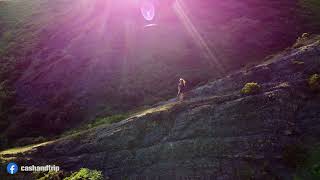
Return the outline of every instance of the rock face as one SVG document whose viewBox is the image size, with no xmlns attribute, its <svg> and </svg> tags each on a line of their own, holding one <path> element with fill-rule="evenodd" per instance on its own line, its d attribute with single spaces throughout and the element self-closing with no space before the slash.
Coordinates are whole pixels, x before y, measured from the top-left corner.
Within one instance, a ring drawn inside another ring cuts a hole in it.
<svg viewBox="0 0 320 180">
<path fill-rule="evenodd" d="M 112 125 L 99 127 L 79 134 L 61 139 L 49 145 L 41 147 L 31 152 L 21 155 L 22 158 L 32 158 L 31 162 L 57 163 L 65 170 L 75 170 L 81 167 L 86 167 L 103 171 L 104 175 L 114 179 L 144 177 L 166 179 L 194 178 L 221 179 L 270 179 L 274 178 L 285 179 L 292 179 L 293 170 L 287 162 L 284 153 L 287 147 L 301 143 L 307 147 L 319 142 L 320 132 L 320 96 L 310 90 L 306 81 L 310 75 L 320 71 L 320 41 L 318 40 L 300 48 L 288 50 L 261 64 L 245 71 L 237 72 L 226 77 L 209 83 L 189 92 L 186 101 L 179 103 L 164 103 L 155 109 L 162 109 L 140 116 L 136 116 Z M 261 87 L 261 92 L 251 95 L 241 95 L 240 90 L 246 82 L 257 82 Z M 294 63 L 297 59 L 302 63 Z"/>
<path fill-rule="evenodd" d="M 254 1 L 250 0 L 229 0 L 225 1 L 215 0 L 206 0 L 196 1 L 190 0 L 176 1 L 168 0 L 159 2 L 156 6 L 155 26 L 144 28 L 145 23 L 140 13 L 137 1 L 130 1 L 80 0 L 40 0 L 20 1 L 0 1 L 0 36 L 3 43 L 0 44 L 1 66 L 7 65 L 13 59 L 17 65 L 8 73 L 18 97 L 16 107 L 26 109 L 10 114 L 6 121 L 14 123 L 0 129 L 11 142 L 20 137 L 54 135 L 76 125 L 81 121 L 94 119 L 97 113 L 108 114 L 123 110 L 127 110 L 142 105 L 155 103 L 176 93 L 176 81 L 181 76 L 187 79 L 194 86 L 209 79 L 221 77 L 224 73 L 263 59 L 267 55 L 276 52 L 293 43 L 303 31 L 313 31 L 305 26 L 313 22 L 314 15 L 307 9 L 303 9 L 299 1 L 285 0 Z M 12 131 L 21 133 L 11 134 Z"/>
</svg>

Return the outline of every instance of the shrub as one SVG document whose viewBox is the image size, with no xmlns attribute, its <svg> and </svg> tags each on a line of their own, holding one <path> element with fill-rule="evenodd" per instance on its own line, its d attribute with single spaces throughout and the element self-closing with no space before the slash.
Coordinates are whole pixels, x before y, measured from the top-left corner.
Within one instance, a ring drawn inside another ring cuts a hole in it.
<svg viewBox="0 0 320 180">
<path fill-rule="evenodd" d="M 80 170 L 71 174 L 72 173 L 62 171 L 54 172 L 56 171 L 42 172 L 37 172 L 33 173 L 33 177 L 38 180 L 100 180 L 104 179 L 102 174 L 101 171 L 86 169 L 88 168 L 81 168 Z"/>
<path fill-rule="evenodd" d="M 295 48 L 299 48 L 305 45 L 308 40 L 310 36 L 311 35 L 307 33 L 303 33 L 300 37 L 298 37 L 294 45 L 292 46 Z"/>
<path fill-rule="evenodd" d="M 50 171 L 48 172 L 37 172 L 33 173 L 34 178 L 38 180 L 63 180 L 66 175 L 63 171 L 57 171 L 59 172 L 54 171 Z"/>
<path fill-rule="evenodd" d="M 103 176 L 101 171 L 86 169 L 88 168 L 81 168 L 80 170 L 71 174 L 71 176 L 65 178 L 64 180 L 103 180 Z"/>
<path fill-rule="evenodd" d="M 246 83 L 244 87 L 242 88 L 241 93 L 246 95 L 251 94 L 255 94 L 259 92 L 260 92 L 261 88 L 261 86 L 254 82 L 250 82 L 252 83 Z"/>
<path fill-rule="evenodd" d="M 302 38 L 309 38 L 310 34 L 308 33 L 303 33 L 301 37 Z"/>
<path fill-rule="evenodd" d="M 313 74 L 308 80 L 309 87 L 314 91 L 319 91 L 320 89 L 320 75 L 318 74 Z"/>
</svg>

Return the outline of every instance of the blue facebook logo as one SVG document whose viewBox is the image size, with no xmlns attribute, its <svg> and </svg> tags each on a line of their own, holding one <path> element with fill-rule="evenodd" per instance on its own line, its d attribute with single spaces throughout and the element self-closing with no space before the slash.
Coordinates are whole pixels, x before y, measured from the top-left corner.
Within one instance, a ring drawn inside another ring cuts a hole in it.
<svg viewBox="0 0 320 180">
<path fill-rule="evenodd" d="M 12 162 L 8 164 L 7 167 L 7 172 L 10 174 L 14 174 L 18 172 L 18 167 L 16 163 Z"/>
</svg>

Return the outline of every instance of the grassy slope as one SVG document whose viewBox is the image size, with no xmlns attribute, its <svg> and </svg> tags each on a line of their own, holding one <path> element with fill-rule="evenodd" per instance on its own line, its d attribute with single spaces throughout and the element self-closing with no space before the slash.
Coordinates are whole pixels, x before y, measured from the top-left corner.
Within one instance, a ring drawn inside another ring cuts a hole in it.
<svg viewBox="0 0 320 180">
<path fill-rule="evenodd" d="M 25 146 L 11 148 L 6 150 L 0 151 L 0 161 L 1 159 L 6 161 L 14 159 L 18 154 L 22 154 L 37 148 L 41 146 L 44 146 L 53 143 L 58 140 L 69 139 L 86 133 L 89 131 L 95 131 L 96 128 L 103 126 L 110 126 L 110 124 L 116 123 L 122 121 L 126 121 L 139 117 L 145 116 L 145 115 L 159 112 L 166 111 L 178 104 L 176 103 L 167 103 L 163 105 L 162 105 L 152 108 L 150 108 L 133 113 L 129 115 L 117 115 L 109 117 L 105 117 L 101 119 L 98 119 L 94 122 L 83 127 L 78 129 L 74 129 L 63 134 L 60 138 L 53 140 L 29 145 Z"/>
</svg>

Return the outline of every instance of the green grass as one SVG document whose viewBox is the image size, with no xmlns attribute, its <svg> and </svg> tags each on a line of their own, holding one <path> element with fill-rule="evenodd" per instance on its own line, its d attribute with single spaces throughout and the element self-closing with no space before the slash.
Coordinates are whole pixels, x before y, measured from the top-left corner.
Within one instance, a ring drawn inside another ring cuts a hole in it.
<svg viewBox="0 0 320 180">
<path fill-rule="evenodd" d="M 81 133 L 86 130 L 97 127 L 103 125 L 108 125 L 119 122 L 126 119 L 130 117 L 140 117 L 150 113 L 160 112 L 161 111 L 165 111 L 173 107 L 177 103 L 169 103 L 164 105 L 152 108 L 144 109 L 146 110 L 140 110 L 135 112 L 131 112 L 127 113 L 119 114 L 114 115 L 101 118 L 98 118 L 94 121 L 88 124 L 83 125 L 80 127 L 67 131 L 60 136 L 63 137 L 71 135 L 75 135 Z"/>
<path fill-rule="evenodd" d="M 108 125 L 119 122 L 123 120 L 128 118 L 129 116 L 129 114 L 117 114 L 115 115 L 109 116 L 101 118 L 98 118 L 94 121 L 88 124 L 85 124 L 77 128 L 72 129 L 63 133 L 61 136 L 62 137 L 68 136 L 71 135 L 75 135 L 83 132 L 89 129 L 97 127 L 103 125 Z"/>
<path fill-rule="evenodd" d="M 80 170 L 72 173 L 72 174 L 69 172 L 60 171 L 56 172 L 55 171 L 43 172 L 33 173 L 33 177 L 38 180 L 103 180 L 104 178 L 101 171 L 95 170 L 91 170 L 87 168 L 81 168 Z"/>
<path fill-rule="evenodd" d="M 64 180 L 102 180 L 104 179 L 101 171 L 86 169 L 88 168 L 82 168 L 78 171 L 71 174 L 73 175 L 70 176 L 65 178 Z"/>
<path fill-rule="evenodd" d="M 309 87 L 314 91 L 319 91 L 320 89 L 320 75 L 318 74 L 314 74 L 310 76 L 308 80 Z"/>
<path fill-rule="evenodd" d="M 35 148 L 46 145 L 53 143 L 55 141 L 47 141 L 49 142 L 44 142 L 39 144 L 35 144 L 22 147 L 18 147 L 6 150 L 0 152 L 0 159 L 7 159 L 2 157 L 4 155 L 13 155 L 23 153 L 29 151 L 30 151 Z"/>
<path fill-rule="evenodd" d="M 62 171 L 57 171 L 59 172 L 54 171 L 50 171 L 48 172 L 37 172 L 33 173 L 34 178 L 38 180 L 62 180 L 68 175 Z"/>
<path fill-rule="evenodd" d="M 171 108 L 178 103 L 175 102 L 174 103 L 170 103 L 160 106 L 152 108 L 147 109 L 134 114 L 133 116 L 140 117 L 150 113 L 160 112 L 161 111 L 165 111 Z"/>
<path fill-rule="evenodd" d="M 242 87 L 241 93 L 245 95 L 255 94 L 259 92 L 260 92 L 261 88 L 261 87 L 258 83 L 252 82 L 248 83 L 247 82 L 243 88 Z"/>
<path fill-rule="evenodd" d="M 119 122 L 122 120 L 123 120 L 129 117 L 129 115 L 127 114 L 117 114 L 119 115 L 107 116 L 109 117 L 100 118 L 96 119 L 93 123 L 88 124 L 88 128 L 96 127 L 104 124 L 111 124 Z"/>
<path fill-rule="evenodd" d="M 103 125 L 106 125 L 116 123 L 126 119 L 130 117 L 140 117 L 150 113 L 160 112 L 161 111 L 165 111 L 171 108 L 178 103 L 171 103 L 153 108 L 145 109 L 147 110 L 142 110 L 136 113 L 119 114 L 97 119 L 93 122 L 89 124 L 83 125 L 82 127 L 71 130 L 64 133 L 59 137 L 62 138 L 68 136 L 75 136 L 80 135 L 85 131 L 89 129 Z M 0 152 L 0 160 L 2 155 L 12 155 L 22 153 L 24 153 L 38 147 L 53 143 L 54 141 L 48 141 L 46 142 L 29 145 L 26 146 L 13 148 L 6 150 Z"/>
</svg>

